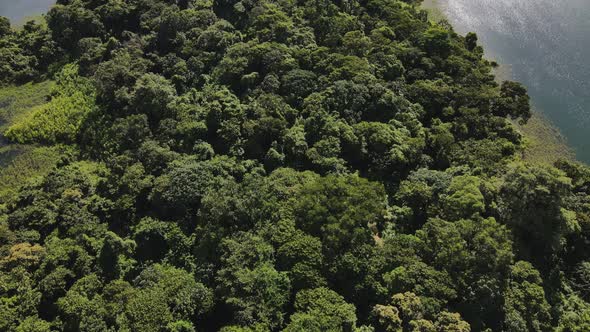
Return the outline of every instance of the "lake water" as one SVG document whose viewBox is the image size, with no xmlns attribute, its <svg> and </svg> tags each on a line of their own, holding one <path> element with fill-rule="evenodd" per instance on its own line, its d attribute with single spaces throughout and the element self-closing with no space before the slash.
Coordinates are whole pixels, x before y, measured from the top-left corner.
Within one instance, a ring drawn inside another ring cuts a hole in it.
<svg viewBox="0 0 590 332">
<path fill-rule="evenodd" d="M 55 4 L 56 0 L 0 0 L 0 16 L 4 16 L 9 18 L 13 24 L 20 23 L 24 18 L 39 15 L 47 12 L 48 9 L 54 4 Z"/>
<path fill-rule="evenodd" d="M 590 163 L 590 0 L 437 0 L 439 6 L 446 15 L 457 31 L 463 34 L 470 31 L 476 32 L 486 52 L 487 56 L 511 67 L 512 79 L 522 82 L 527 86 L 535 108 L 540 111 L 558 127 L 576 153 L 579 160 Z"/>
</svg>

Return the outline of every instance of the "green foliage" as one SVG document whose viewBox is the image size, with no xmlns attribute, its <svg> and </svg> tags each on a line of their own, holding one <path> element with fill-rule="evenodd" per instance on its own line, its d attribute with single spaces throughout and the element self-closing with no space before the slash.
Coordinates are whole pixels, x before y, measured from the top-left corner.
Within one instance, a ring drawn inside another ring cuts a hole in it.
<svg viewBox="0 0 590 332">
<path fill-rule="evenodd" d="M 55 92 L 51 101 L 35 109 L 30 113 L 9 127 L 6 132 L 7 138 L 20 143 L 31 143 L 35 142 L 48 143 L 66 142 L 70 143 L 75 142 L 77 136 L 84 121 L 93 108 L 94 102 L 93 90 L 88 81 L 78 76 L 78 67 L 73 65 L 67 65 L 57 77 L 56 86 L 53 88 Z"/>
<path fill-rule="evenodd" d="M 354 306 L 348 303 L 339 295 L 335 292 L 327 288 L 316 288 L 301 291 L 297 293 L 294 306 L 296 311 L 291 317 L 291 321 L 287 326 L 285 331 L 351 331 L 355 330 L 357 318 L 355 313 Z"/>
<path fill-rule="evenodd" d="M 20 187 L 24 185 L 31 179 L 47 175 L 55 166 L 60 159 L 60 155 L 68 151 L 58 147 L 40 147 L 34 148 L 11 145 L 0 148 L 0 152 L 3 160 L 6 156 L 6 162 L 0 169 L 0 200 L 4 202 L 8 200 L 15 195 Z"/>
<path fill-rule="evenodd" d="M 27 21 L 21 29 L 17 30 L 11 30 L 9 22 L 3 17 L 0 17 L 0 85 L 15 83 L 24 83 L 34 79 L 42 79 L 46 76 L 44 72 L 48 70 L 50 65 L 56 61 L 55 56 L 60 53 L 51 37 L 51 33 L 45 24 L 39 24 L 34 21 Z"/>
<path fill-rule="evenodd" d="M 369 226 L 381 225 L 385 212 L 385 195 L 382 187 L 357 176 L 352 175 L 344 177 L 329 176 L 304 186 L 299 195 L 295 200 L 294 213 L 298 226 L 311 235 L 319 237 L 323 245 L 323 249 L 328 259 L 333 258 L 337 255 L 351 250 L 355 247 L 373 241 Z"/>
<path fill-rule="evenodd" d="M 315 287 L 325 286 L 326 282 L 321 272 L 324 263 L 324 259 L 322 251 L 322 242 L 317 238 L 304 234 L 298 233 L 278 248 L 277 255 L 278 264 L 280 268 L 289 271 L 289 277 L 292 283 L 294 289 L 317 288 Z"/>
<path fill-rule="evenodd" d="M 16 328 L 15 332 L 47 332 L 51 331 L 51 324 L 48 322 L 33 316 L 32 316 L 27 318 Z"/>
<path fill-rule="evenodd" d="M 103 319 L 108 315 L 104 301 L 99 293 L 102 284 L 96 275 L 90 275 L 80 279 L 68 290 L 67 294 L 58 301 L 58 307 L 65 319 L 64 325 L 64 329 L 70 331 L 76 330 L 83 331 L 97 331 L 108 328 Z"/>
<path fill-rule="evenodd" d="M 535 257 L 540 260 L 546 260 L 552 252 L 558 251 L 563 244 L 563 237 L 572 232 L 577 232 L 579 225 L 575 216 L 565 210 L 563 201 L 571 189 L 571 179 L 558 169 L 544 166 L 537 166 L 527 167 L 523 165 L 517 165 L 506 174 L 506 181 L 500 190 L 501 197 L 500 206 L 501 217 L 507 224 L 511 225 L 522 249 L 524 257 Z"/>
<path fill-rule="evenodd" d="M 480 186 L 480 181 L 477 177 L 469 176 L 459 176 L 452 179 L 451 183 L 447 189 L 447 193 L 442 196 L 442 204 L 445 215 L 451 220 L 455 220 L 463 218 L 468 218 L 483 212 L 485 209 L 484 198 L 479 188 Z"/>
<path fill-rule="evenodd" d="M 429 52 L 441 56 L 446 56 L 450 50 L 451 44 L 451 40 L 448 31 L 441 27 L 437 26 L 433 26 L 426 30 L 423 35 L 422 39 L 423 47 Z"/>
<path fill-rule="evenodd" d="M 38 83 L 31 83 L 33 82 L 18 86 L 8 86 L 0 89 L 0 127 L 3 130 L 8 127 L 20 118 L 24 116 L 36 107 L 46 103 L 48 95 L 54 90 L 54 82 L 49 80 Z"/>
<path fill-rule="evenodd" d="M 174 318 L 178 321 L 187 320 L 197 315 L 202 315 L 206 313 L 211 309 L 213 302 L 213 295 L 212 291 L 202 284 L 196 281 L 193 275 L 184 270 L 165 265 L 156 264 L 143 270 L 141 274 L 134 280 L 134 284 L 141 289 L 161 290 L 169 308 Z"/>
<path fill-rule="evenodd" d="M 125 316 L 126 320 L 124 325 L 129 330 L 157 331 L 162 327 L 172 323 L 173 317 L 167 305 L 165 295 L 163 291 L 159 289 L 141 290 L 137 291 L 127 304 L 125 310 Z"/>
<path fill-rule="evenodd" d="M 138 79 L 133 89 L 130 102 L 130 106 L 135 112 L 140 113 L 148 114 L 149 118 L 157 120 L 168 117 L 168 105 L 173 99 L 176 94 L 175 90 L 171 83 L 163 77 L 155 74 L 146 74 Z"/>
<path fill-rule="evenodd" d="M 103 26 L 97 14 L 91 10 L 84 7 L 83 2 L 76 1 L 67 6 L 59 4 L 53 7 L 48 13 L 47 22 L 52 34 L 53 40 L 61 47 L 68 50 L 75 50 L 79 40 L 84 37 L 88 37 L 101 36 L 103 32 Z"/>
<path fill-rule="evenodd" d="M 546 300 L 539 273 L 527 262 L 519 261 L 511 268 L 510 281 L 506 295 L 506 301 L 504 310 L 506 311 L 505 326 L 506 330 L 511 331 L 527 330 L 530 331 L 543 331 L 549 329 L 550 319 L 549 305 Z"/>
<path fill-rule="evenodd" d="M 249 326 L 258 323 L 273 328 L 282 325 L 283 319 L 282 308 L 287 304 L 290 287 L 290 282 L 286 273 L 277 271 L 273 266 L 273 248 L 258 237 L 247 234 L 240 234 L 236 238 L 226 239 L 221 244 L 223 253 L 220 261 L 226 266 L 218 271 L 218 279 L 217 292 L 225 302 L 232 310 L 235 322 Z"/>
<path fill-rule="evenodd" d="M 443 331 L 466 332 L 472 331 L 470 325 L 461 318 L 460 314 L 443 311 L 433 316 L 425 312 L 425 308 L 420 298 L 410 292 L 394 294 L 390 305 L 376 305 L 373 309 L 372 314 L 378 327 L 384 331 Z"/>
<path fill-rule="evenodd" d="M 0 17 L 0 37 L 4 37 L 10 33 L 11 33 L 11 27 L 10 20 L 6 17 L 2 17 L 4 16 Z"/>
<path fill-rule="evenodd" d="M 554 166 L 527 165 L 520 160 L 528 145 L 513 125 L 514 119 L 525 123 L 531 115 L 529 97 L 521 83 L 497 83 L 474 33 L 461 37 L 445 22 L 434 24 L 413 0 L 325 1 L 60 0 L 39 23 L 27 22 L 20 31 L 11 30 L 8 21 L 0 18 L 0 128 L 9 141 L 36 144 L 0 146 L 0 331 L 345 331 L 587 331 L 590 317 L 590 168 L 562 160 Z"/>
</svg>

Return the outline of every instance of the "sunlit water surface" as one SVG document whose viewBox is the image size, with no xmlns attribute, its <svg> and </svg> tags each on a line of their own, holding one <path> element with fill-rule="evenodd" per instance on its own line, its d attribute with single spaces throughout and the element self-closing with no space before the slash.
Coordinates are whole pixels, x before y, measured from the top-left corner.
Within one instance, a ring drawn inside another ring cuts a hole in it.
<svg viewBox="0 0 590 332">
<path fill-rule="evenodd" d="M 0 0 L 0 16 L 4 16 L 9 18 L 13 23 L 20 23 L 24 18 L 39 15 L 45 13 L 57 0 Z"/>
<path fill-rule="evenodd" d="M 476 32 L 488 56 L 511 67 L 512 79 L 524 83 L 528 88 L 535 108 L 543 113 L 559 128 L 575 151 L 580 160 L 590 163 L 590 0 L 439 0 L 443 10 L 457 31 L 463 34 L 470 31 Z"/>
</svg>

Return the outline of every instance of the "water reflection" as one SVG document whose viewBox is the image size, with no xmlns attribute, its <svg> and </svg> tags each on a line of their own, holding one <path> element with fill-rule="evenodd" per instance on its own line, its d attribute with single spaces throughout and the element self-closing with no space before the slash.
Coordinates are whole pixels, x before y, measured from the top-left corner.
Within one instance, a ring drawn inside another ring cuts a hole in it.
<svg viewBox="0 0 590 332">
<path fill-rule="evenodd" d="M 13 23 L 18 23 L 27 17 L 43 14 L 54 4 L 56 0 L 0 0 L 0 16 L 4 16 L 9 18 Z"/>
<path fill-rule="evenodd" d="M 577 153 L 579 160 L 590 162 L 590 86 L 590 0 L 566 0 L 562 1 L 542 0 L 440 0 L 445 13 L 459 32 L 464 33 L 471 31 L 477 32 L 488 55 L 502 63 L 511 65 L 513 78 L 527 85 L 535 107 L 545 113 L 550 120 L 559 127 Z"/>
</svg>

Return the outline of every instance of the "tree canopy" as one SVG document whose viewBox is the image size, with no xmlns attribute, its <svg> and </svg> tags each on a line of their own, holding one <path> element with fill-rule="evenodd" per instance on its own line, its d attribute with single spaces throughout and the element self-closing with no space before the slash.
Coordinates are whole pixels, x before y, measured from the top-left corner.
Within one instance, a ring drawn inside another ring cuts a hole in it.
<svg viewBox="0 0 590 332">
<path fill-rule="evenodd" d="M 527 144 L 511 121 L 527 122 L 532 112 L 525 87 L 517 82 L 497 83 L 473 32 L 461 37 L 446 21 L 432 22 L 417 0 L 288 1 L 262 0 L 59 0 L 39 22 L 30 21 L 17 30 L 0 17 L 0 86 L 8 88 L 34 81 L 55 81 L 44 103 L 2 125 L 1 142 L 28 144 L 57 155 L 43 172 L 26 172 L 39 175 L 15 182 L 0 198 L 0 331 L 294 331 L 412 331 L 447 332 L 486 331 L 588 331 L 590 319 L 590 167 L 564 160 L 552 165 L 530 165 L 520 158 Z"/>
</svg>

